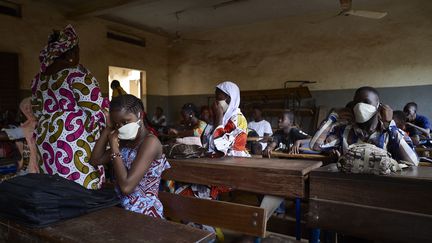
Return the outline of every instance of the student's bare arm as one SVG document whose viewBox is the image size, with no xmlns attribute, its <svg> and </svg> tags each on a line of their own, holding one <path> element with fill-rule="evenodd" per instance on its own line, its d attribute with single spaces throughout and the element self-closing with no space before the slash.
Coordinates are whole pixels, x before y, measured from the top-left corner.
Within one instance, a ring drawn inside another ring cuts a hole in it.
<svg viewBox="0 0 432 243">
<path fill-rule="evenodd" d="M 131 169 L 128 172 L 124 165 L 123 161 L 121 157 L 116 157 L 113 161 L 114 173 L 116 177 L 116 180 L 122 193 L 126 195 L 132 193 L 135 188 L 147 172 L 153 160 L 161 155 L 161 145 L 159 141 L 156 137 L 151 136 L 147 136 L 145 140 L 139 149 L 135 159 L 132 163 Z"/>
<path fill-rule="evenodd" d="M 271 156 L 271 152 L 276 148 L 277 144 L 276 142 L 272 142 L 268 144 L 266 148 L 263 152 L 263 156 L 270 158 Z"/>
<path fill-rule="evenodd" d="M 299 154 L 300 152 L 300 148 L 303 144 L 310 143 L 310 137 L 309 135 L 307 139 L 297 140 L 290 149 L 290 152 L 288 153 L 295 154 Z"/>
<path fill-rule="evenodd" d="M 430 138 L 430 129 L 428 128 L 423 128 L 413 124 L 409 122 L 405 123 L 410 126 L 415 128 L 416 129 L 420 131 L 428 138 Z"/>
</svg>

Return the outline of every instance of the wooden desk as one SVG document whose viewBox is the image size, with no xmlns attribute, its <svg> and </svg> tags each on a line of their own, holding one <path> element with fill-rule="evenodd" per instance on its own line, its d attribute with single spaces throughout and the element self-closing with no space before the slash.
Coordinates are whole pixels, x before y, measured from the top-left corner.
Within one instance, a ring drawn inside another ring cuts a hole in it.
<svg viewBox="0 0 432 243">
<path fill-rule="evenodd" d="M 16 224 L 7 220 L 0 220 L 0 242 L 67 242 L 69 243 L 76 242 L 102 243 L 109 242 L 207 242 L 215 238 L 212 233 L 184 225 L 135 213 L 130 212 L 120 208 L 112 207 L 76 218 L 61 222 L 53 226 L 40 229 L 29 229 Z"/>
<path fill-rule="evenodd" d="M 294 160 L 290 161 L 279 159 L 248 158 L 230 157 L 225 157 L 216 159 L 204 158 L 195 159 L 169 160 L 172 168 L 167 170 L 162 175 L 164 179 L 192 183 L 208 185 L 225 185 L 237 189 L 267 195 L 273 195 L 288 198 L 295 198 L 296 208 L 296 237 L 299 241 L 301 237 L 301 232 L 300 228 L 301 220 L 300 199 L 307 197 L 306 184 L 308 177 L 308 173 L 312 170 L 318 168 L 323 164 L 319 161 L 303 160 Z M 254 234 L 260 236 L 264 235 L 266 227 L 266 222 L 257 224 L 260 228 L 256 230 Z M 258 211 L 253 215 L 262 216 Z M 247 224 L 247 220 L 242 223 Z M 227 221 L 225 218 L 221 221 Z"/>
<path fill-rule="evenodd" d="M 417 147 L 415 148 L 416 152 L 423 152 L 427 151 L 431 152 L 432 150 L 432 148 L 428 147 L 424 148 L 425 147 Z"/>
<path fill-rule="evenodd" d="M 429 242 L 432 238 L 432 190 L 432 167 L 411 167 L 393 175 L 383 176 L 345 174 L 337 171 L 335 163 L 315 170 L 310 173 L 310 197 L 308 225 L 312 227 L 322 228 L 355 236 L 371 239 L 396 241 L 401 242 Z"/>
<path fill-rule="evenodd" d="M 329 157 L 325 155 L 319 154 L 292 154 L 281 152 L 273 151 L 272 153 L 272 157 L 288 159 L 309 160 L 321 161 L 325 161 L 329 160 Z"/>
<path fill-rule="evenodd" d="M 306 196 L 305 189 L 305 181 L 310 171 L 319 167 L 323 164 L 319 161 L 303 160 L 293 160 L 288 162 L 285 160 L 277 159 L 225 157 L 214 159 L 209 158 L 189 159 L 170 159 L 171 169 L 167 170 L 162 174 L 163 178 L 177 181 L 208 185 L 224 185 L 229 186 L 235 189 L 263 194 L 294 198 L 303 198 Z"/>
</svg>

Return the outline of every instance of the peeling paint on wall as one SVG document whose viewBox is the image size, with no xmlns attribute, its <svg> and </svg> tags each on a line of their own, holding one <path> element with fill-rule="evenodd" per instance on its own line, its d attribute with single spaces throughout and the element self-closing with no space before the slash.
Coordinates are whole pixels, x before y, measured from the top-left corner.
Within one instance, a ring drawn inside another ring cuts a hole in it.
<svg viewBox="0 0 432 243">
<path fill-rule="evenodd" d="M 213 92 L 215 84 L 223 80 L 235 80 L 243 90 L 282 88 L 285 80 L 314 80 L 318 83 L 310 86 L 312 90 L 352 89 L 365 85 L 380 87 L 392 87 L 431 84 L 432 70 L 432 19 L 430 14 L 432 10 L 432 1 L 422 0 L 394 0 L 391 4 L 376 6 L 390 13 L 384 19 L 375 20 L 351 16 L 330 17 L 335 13 L 322 13 L 318 15 L 302 16 L 267 22 L 226 28 L 188 35 L 188 38 L 212 40 L 208 43 L 199 45 L 191 43 L 186 43 L 170 51 L 169 56 L 169 95 L 179 95 L 204 94 Z"/>
<path fill-rule="evenodd" d="M 40 51 L 46 43 L 48 36 L 53 29 L 61 29 L 69 23 L 73 24 L 80 38 L 80 49 L 81 63 L 93 73 L 99 82 L 103 93 L 108 93 L 108 66 L 117 66 L 145 70 L 147 75 L 147 88 L 148 94 L 163 95 L 168 95 L 168 75 L 167 70 L 168 60 L 167 39 L 156 35 L 95 18 L 85 18 L 77 20 L 68 20 L 55 9 L 41 2 L 25 0 L 21 1 L 23 8 L 23 19 L 4 15 L 0 15 L 0 51 L 5 51 L 19 53 L 20 63 L 20 89 L 25 90 L 30 89 L 30 82 L 39 69 L 38 55 Z M 106 33 L 109 28 L 121 29 L 126 32 L 146 38 L 146 47 L 135 46 L 106 38 Z"/>
</svg>

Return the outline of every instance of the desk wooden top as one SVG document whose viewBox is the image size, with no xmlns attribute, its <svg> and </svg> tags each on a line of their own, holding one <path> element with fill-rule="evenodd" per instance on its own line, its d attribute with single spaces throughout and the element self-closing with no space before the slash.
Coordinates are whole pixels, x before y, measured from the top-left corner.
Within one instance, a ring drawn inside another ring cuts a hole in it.
<svg viewBox="0 0 432 243">
<path fill-rule="evenodd" d="M 369 239 L 380 239 L 401 242 L 429 242 L 432 238 L 432 203 L 432 167 L 411 167 L 388 176 L 349 174 L 339 172 L 334 163 L 315 170 L 310 173 L 310 197 L 308 223 L 309 227 L 317 227 Z"/>
<path fill-rule="evenodd" d="M 419 182 L 421 183 L 426 182 L 432 182 L 432 168 L 428 167 L 423 167 L 413 166 L 403 169 L 403 170 L 389 175 L 381 176 L 362 174 L 348 174 L 340 172 L 334 163 L 332 164 L 315 169 L 311 172 L 311 176 L 316 176 L 339 177 L 343 177 L 360 179 L 362 178 L 366 178 L 369 180 L 381 180 L 404 181 L 409 180 Z"/>
<path fill-rule="evenodd" d="M 384 176 L 372 175 L 350 174 L 339 172 L 335 164 L 328 165 L 310 172 L 310 198 L 331 200 L 370 206 L 421 213 L 432 215 L 432 178 L 432 167 L 410 167 L 393 174 Z"/>
<path fill-rule="evenodd" d="M 432 151 L 432 148 L 428 147 L 424 148 L 425 147 L 417 147 L 415 148 L 416 152 L 417 152 Z"/>
<path fill-rule="evenodd" d="M 305 197 L 305 182 L 308 173 L 312 170 L 320 167 L 322 163 L 318 161 L 304 160 L 293 160 L 254 158 L 225 157 L 221 158 L 177 159 L 170 159 L 171 169 L 164 171 L 163 178 L 184 182 L 208 185 L 225 185 L 236 189 L 259 193 L 289 197 Z"/>
<path fill-rule="evenodd" d="M 0 227 L 8 227 L 9 229 L 27 233 L 28 235 L 35 236 L 45 242 L 90 242 L 94 243 L 117 242 L 207 242 L 215 238 L 212 233 L 181 224 L 154 218 L 140 214 L 130 212 L 118 207 L 112 207 L 89 214 L 62 222 L 52 226 L 40 229 L 28 229 L 6 220 L 0 220 Z"/>
<path fill-rule="evenodd" d="M 272 157 L 282 158 L 291 159 L 296 159 L 313 160 L 326 161 L 330 158 L 328 156 L 320 154 L 292 154 L 281 152 L 274 152 L 276 151 L 272 152 Z"/>
</svg>

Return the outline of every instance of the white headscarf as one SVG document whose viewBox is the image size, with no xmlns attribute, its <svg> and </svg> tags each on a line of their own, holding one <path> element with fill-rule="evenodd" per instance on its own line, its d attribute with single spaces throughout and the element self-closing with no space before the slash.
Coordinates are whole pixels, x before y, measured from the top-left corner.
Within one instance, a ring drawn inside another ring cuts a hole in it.
<svg viewBox="0 0 432 243">
<path fill-rule="evenodd" d="M 221 83 L 216 86 L 218 88 L 228 95 L 229 95 L 231 99 L 227 110 L 224 114 L 223 119 L 223 124 L 221 125 L 225 126 L 232 116 L 237 114 L 239 113 L 240 97 L 240 91 L 238 86 L 234 83 L 230 81 L 226 81 Z"/>
</svg>

